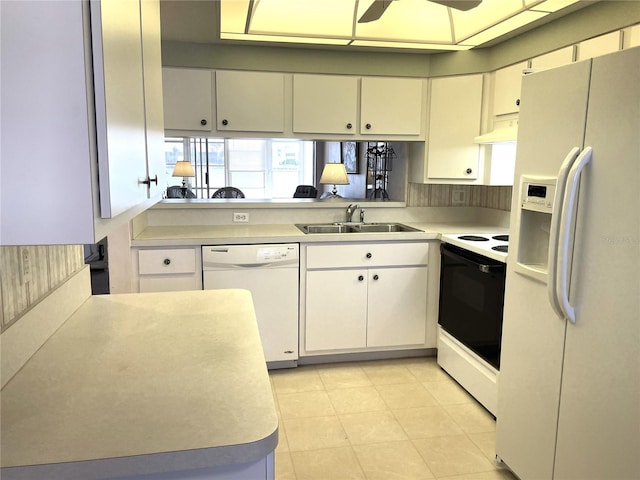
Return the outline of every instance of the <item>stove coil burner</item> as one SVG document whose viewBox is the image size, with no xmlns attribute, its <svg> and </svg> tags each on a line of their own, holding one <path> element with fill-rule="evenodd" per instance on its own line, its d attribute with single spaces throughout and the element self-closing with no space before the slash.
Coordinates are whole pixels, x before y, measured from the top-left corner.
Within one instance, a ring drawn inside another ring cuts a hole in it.
<svg viewBox="0 0 640 480">
<path fill-rule="evenodd" d="M 498 246 L 491 247 L 493 248 L 491 249 L 499 252 L 506 253 L 508 252 L 508 246 L 506 245 L 500 245 Z"/>
<path fill-rule="evenodd" d="M 498 235 L 491 237 L 495 240 L 500 241 L 505 241 L 505 242 L 509 240 L 509 235 L 505 234 L 503 235 Z"/>
<path fill-rule="evenodd" d="M 458 237 L 458 239 L 462 240 L 471 241 L 479 241 L 481 242 L 488 241 L 490 240 L 486 237 L 474 235 L 463 235 Z"/>
</svg>

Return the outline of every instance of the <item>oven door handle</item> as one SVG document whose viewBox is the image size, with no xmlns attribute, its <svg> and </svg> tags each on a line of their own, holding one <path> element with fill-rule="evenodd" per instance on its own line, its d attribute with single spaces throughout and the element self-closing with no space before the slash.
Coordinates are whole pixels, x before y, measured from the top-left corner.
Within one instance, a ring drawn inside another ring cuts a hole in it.
<svg viewBox="0 0 640 480">
<path fill-rule="evenodd" d="M 476 268 L 483 273 L 487 273 L 488 274 L 496 272 L 500 272 L 504 271 L 505 267 L 503 264 L 496 265 L 492 265 L 480 263 L 460 255 L 444 248 L 442 248 L 441 253 L 463 263 Z"/>
</svg>

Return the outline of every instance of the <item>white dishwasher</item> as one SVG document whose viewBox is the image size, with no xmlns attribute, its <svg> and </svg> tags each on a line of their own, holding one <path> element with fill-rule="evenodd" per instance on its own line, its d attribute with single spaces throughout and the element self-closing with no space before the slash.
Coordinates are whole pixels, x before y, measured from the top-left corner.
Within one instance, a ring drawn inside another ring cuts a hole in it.
<svg viewBox="0 0 640 480">
<path fill-rule="evenodd" d="M 252 294 L 265 357 L 269 368 L 283 368 L 296 366 L 298 357 L 298 315 L 299 293 L 299 244 L 261 244 L 259 245 L 219 245 L 202 247 L 203 277 L 203 289 L 218 289 L 239 288 L 249 290 Z"/>
</svg>

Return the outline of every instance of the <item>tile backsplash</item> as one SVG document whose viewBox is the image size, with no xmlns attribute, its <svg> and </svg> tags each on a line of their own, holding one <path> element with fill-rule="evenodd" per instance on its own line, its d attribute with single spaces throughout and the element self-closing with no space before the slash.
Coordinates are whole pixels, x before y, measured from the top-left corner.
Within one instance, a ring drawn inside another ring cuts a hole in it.
<svg viewBox="0 0 640 480">
<path fill-rule="evenodd" d="M 82 245 L 52 245 L 50 246 L 0 246 L 0 323 L 3 331 L 17 320 L 65 280 L 84 267 L 84 253 Z M 29 273 L 24 274 L 25 268 Z"/>
<path fill-rule="evenodd" d="M 509 186 L 458 185 L 440 184 L 423 184 L 409 183 L 407 206 L 414 207 L 449 207 L 453 206 L 472 207 L 482 207 L 506 211 L 510 211 L 513 187 Z"/>
</svg>

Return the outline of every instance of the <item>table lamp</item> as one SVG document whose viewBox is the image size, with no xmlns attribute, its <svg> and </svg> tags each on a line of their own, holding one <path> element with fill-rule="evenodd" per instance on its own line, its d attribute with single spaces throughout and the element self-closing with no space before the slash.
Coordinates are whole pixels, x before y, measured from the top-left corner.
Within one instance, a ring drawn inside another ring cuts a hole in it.
<svg viewBox="0 0 640 480">
<path fill-rule="evenodd" d="M 333 188 L 331 192 L 325 192 L 320 198 L 342 198 L 337 193 L 336 185 L 346 185 L 350 184 L 344 164 L 338 163 L 329 163 L 324 166 L 320 181 L 321 184 L 333 184 Z"/>
<path fill-rule="evenodd" d="M 193 167 L 189 161 L 177 161 L 174 168 L 172 175 L 174 177 L 183 177 L 182 186 L 182 198 L 186 198 L 187 186 L 187 177 L 195 177 L 195 173 Z"/>
</svg>

